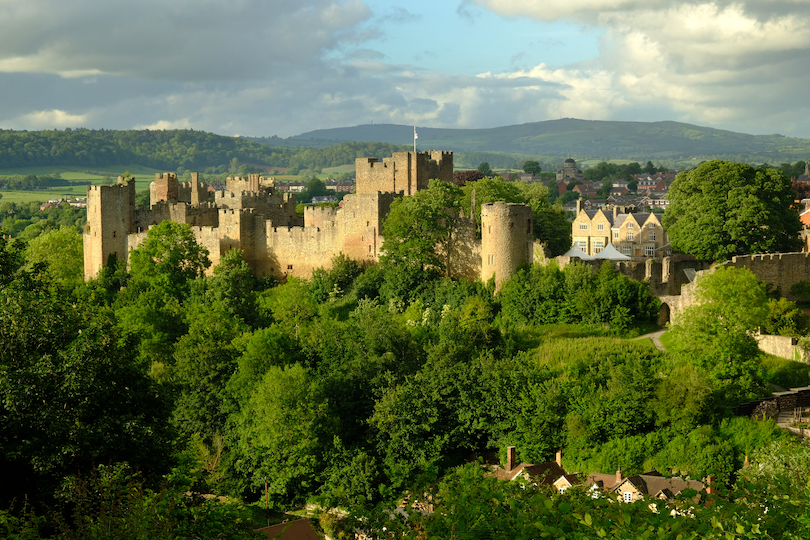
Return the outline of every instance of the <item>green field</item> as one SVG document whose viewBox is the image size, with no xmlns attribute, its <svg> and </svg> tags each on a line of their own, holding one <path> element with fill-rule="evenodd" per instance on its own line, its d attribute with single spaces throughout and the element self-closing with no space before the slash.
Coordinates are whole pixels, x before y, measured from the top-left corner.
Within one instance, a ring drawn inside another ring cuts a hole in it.
<svg viewBox="0 0 810 540">
<path fill-rule="evenodd" d="M 89 182 L 95 185 L 106 183 L 105 177 L 84 172 L 89 167 L 71 166 L 43 166 L 39 167 L 29 167 L 0 169 L 0 176 L 28 175 L 49 176 L 57 172 L 66 180 L 73 182 Z M 63 186 L 39 190 L 10 190 L 0 189 L 1 200 L 17 203 L 26 203 L 36 201 L 42 202 L 53 198 L 80 197 L 86 196 L 86 186 L 81 185 Z M 114 182 L 117 177 L 129 172 L 136 180 L 136 191 L 142 191 L 148 189 L 149 183 L 153 181 L 155 173 L 166 172 L 134 164 L 128 165 L 112 166 L 94 169 L 108 174 L 107 176 Z"/>
</svg>

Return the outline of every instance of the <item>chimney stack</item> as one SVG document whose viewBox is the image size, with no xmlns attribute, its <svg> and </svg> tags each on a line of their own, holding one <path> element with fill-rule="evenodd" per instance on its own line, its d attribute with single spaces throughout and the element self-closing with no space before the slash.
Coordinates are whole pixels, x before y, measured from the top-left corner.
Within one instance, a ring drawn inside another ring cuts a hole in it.
<svg viewBox="0 0 810 540">
<path fill-rule="evenodd" d="M 578 198 L 576 202 L 576 213 L 579 214 L 582 209 L 582 199 L 580 198 Z"/>
<path fill-rule="evenodd" d="M 614 222 L 616 218 L 618 213 L 618 207 L 615 205 L 614 204 L 612 211 L 613 209 L 613 216 Z"/>
<path fill-rule="evenodd" d="M 509 472 L 513 470 L 517 464 L 516 461 L 516 446 L 508 446 L 507 449 L 507 456 L 506 471 Z"/>
<path fill-rule="evenodd" d="M 562 460 L 562 451 L 558 451 L 556 454 L 556 458 L 555 460 L 558 466 L 561 467 L 562 467 L 561 458 Z"/>
<path fill-rule="evenodd" d="M 616 484 L 620 483 L 623 479 L 623 476 L 622 471 L 620 466 L 619 466 L 616 472 Z"/>
</svg>

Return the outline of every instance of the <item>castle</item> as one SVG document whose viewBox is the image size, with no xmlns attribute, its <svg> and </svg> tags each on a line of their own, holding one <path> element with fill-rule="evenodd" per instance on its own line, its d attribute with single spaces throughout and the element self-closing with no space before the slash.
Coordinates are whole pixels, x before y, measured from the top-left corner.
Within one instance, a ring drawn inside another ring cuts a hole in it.
<svg viewBox="0 0 810 540">
<path fill-rule="evenodd" d="M 135 181 L 119 177 L 117 185 L 87 187 L 87 223 L 84 236 L 84 260 L 85 280 L 96 277 L 111 255 L 126 262 L 129 252 L 145 239 L 149 227 L 166 220 L 189 225 L 198 243 L 207 248 L 213 265 L 217 265 L 222 254 L 232 249 L 243 249 L 244 258 L 256 275 L 271 275 L 283 280 L 286 276 L 306 278 L 318 267 L 329 268 L 333 257 L 341 253 L 355 260 L 377 262 L 381 254 L 383 222 L 394 200 L 427 188 L 430 178 L 452 182 L 453 152 L 396 152 L 390 159 L 360 158 L 356 160 L 356 193 L 345 196 L 341 208 L 306 207 L 302 224 L 295 212 L 296 200 L 293 194 L 278 192 L 273 180 L 256 175 L 228 178 L 225 189 L 210 194 L 208 186 L 200 181 L 197 173 L 192 173 L 190 182 L 179 182 L 174 173 L 157 174 L 150 188 L 150 206 L 135 208 Z M 521 265 L 531 263 L 533 254 L 532 210 L 526 205 L 498 202 L 482 205 L 481 218 L 482 238 L 477 240 L 474 221 L 464 219 L 448 256 L 450 274 L 455 277 L 488 280 L 494 276 L 497 285 L 508 277 Z"/>
</svg>

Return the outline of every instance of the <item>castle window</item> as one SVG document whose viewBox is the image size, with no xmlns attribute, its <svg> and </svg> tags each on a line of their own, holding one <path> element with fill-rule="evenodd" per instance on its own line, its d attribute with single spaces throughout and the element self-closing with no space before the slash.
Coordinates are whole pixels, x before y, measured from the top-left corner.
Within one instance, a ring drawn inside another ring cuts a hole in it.
<svg viewBox="0 0 810 540">
<path fill-rule="evenodd" d="M 489 254 L 491 255 L 488 255 L 488 264 L 491 265 L 495 265 L 495 257 L 493 254 Z"/>
<path fill-rule="evenodd" d="M 116 236 L 117 232 L 115 231 L 113 231 L 112 237 L 115 238 L 116 238 Z"/>
<path fill-rule="evenodd" d="M 370 225 L 370 221 L 367 221 L 366 226 L 368 227 Z"/>
<path fill-rule="evenodd" d="M 626 240 L 629 241 L 633 241 L 634 239 L 634 233 L 632 232 L 627 232 Z"/>
<path fill-rule="evenodd" d="M 368 252 L 370 255 L 373 251 L 372 250 L 372 245 L 368 245 Z"/>
<path fill-rule="evenodd" d="M 579 226 L 579 230 L 587 230 L 588 228 L 587 224 L 583 223 L 580 223 Z"/>
<path fill-rule="evenodd" d="M 514 222 L 510 222 L 509 227 L 510 229 L 514 227 Z"/>
<path fill-rule="evenodd" d="M 293 265 L 289 264 L 291 265 L 287 265 L 287 270 L 289 271 L 293 270 Z"/>
<path fill-rule="evenodd" d="M 601 231 L 604 230 L 604 223 L 598 223 L 597 226 L 597 230 Z"/>
<path fill-rule="evenodd" d="M 488 226 L 488 234 L 491 234 L 492 230 L 491 232 L 491 226 Z"/>
</svg>

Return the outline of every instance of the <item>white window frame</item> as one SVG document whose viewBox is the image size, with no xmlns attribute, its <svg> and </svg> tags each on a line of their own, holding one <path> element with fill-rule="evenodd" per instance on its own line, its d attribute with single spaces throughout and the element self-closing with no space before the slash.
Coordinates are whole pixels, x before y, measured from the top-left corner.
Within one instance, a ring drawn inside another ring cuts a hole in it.
<svg viewBox="0 0 810 540">
<path fill-rule="evenodd" d="M 655 254 L 655 246 L 645 246 L 645 256 L 649 256 L 648 257 L 656 255 Z"/>
<path fill-rule="evenodd" d="M 648 235 L 649 241 L 654 242 L 656 238 L 656 233 L 654 232 L 650 232 Z"/>
<path fill-rule="evenodd" d="M 649 223 L 648 226 L 649 229 L 654 229 L 656 226 L 656 224 L 654 223 Z"/>
<path fill-rule="evenodd" d="M 634 233 L 632 232 L 627 232 L 626 235 L 626 240 L 629 241 L 634 241 Z"/>
<path fill-rule="evenodd" d="M 623 501 L 626 503 L 632 503 L 632 492 L 623 492 Z"/>
<path fill-rule="evenodd" d="M 579 226 L 579 230 L 587 230 L 588 228 L 587 224 L 583 223 L 580 223 Z"/>
<path fill-rule="evenodd" d="M 634 229 L 634 223 L 631 222 L 627 224 L 627 228 L 630 229 Z"/>
<path fill-rule="evenodd" d="M 597 226 L 597 230 L 599 231 L 603 231 L 604 229 L 604 223 L 598 223 Z"/>
<path fill-rule="evenodd" d="M 604 249 L 604 242 L 600 240 L 594 240 L 593 243 L 593 253 L 596 254 L 600 252 Z"/>
<path fill-rule="evenodd" d="M 620 235 L 619 231 L 614 231 L 613 237 L 617 240 L 619 239 L 619 235 Z"/>
<path fill-rule="evenodd" d="M 632 256 L 632 247 L 630 246 L 624 245 L 626 246 L 622 246 L 622 253 L 623 255 Z"/>
</svg>

